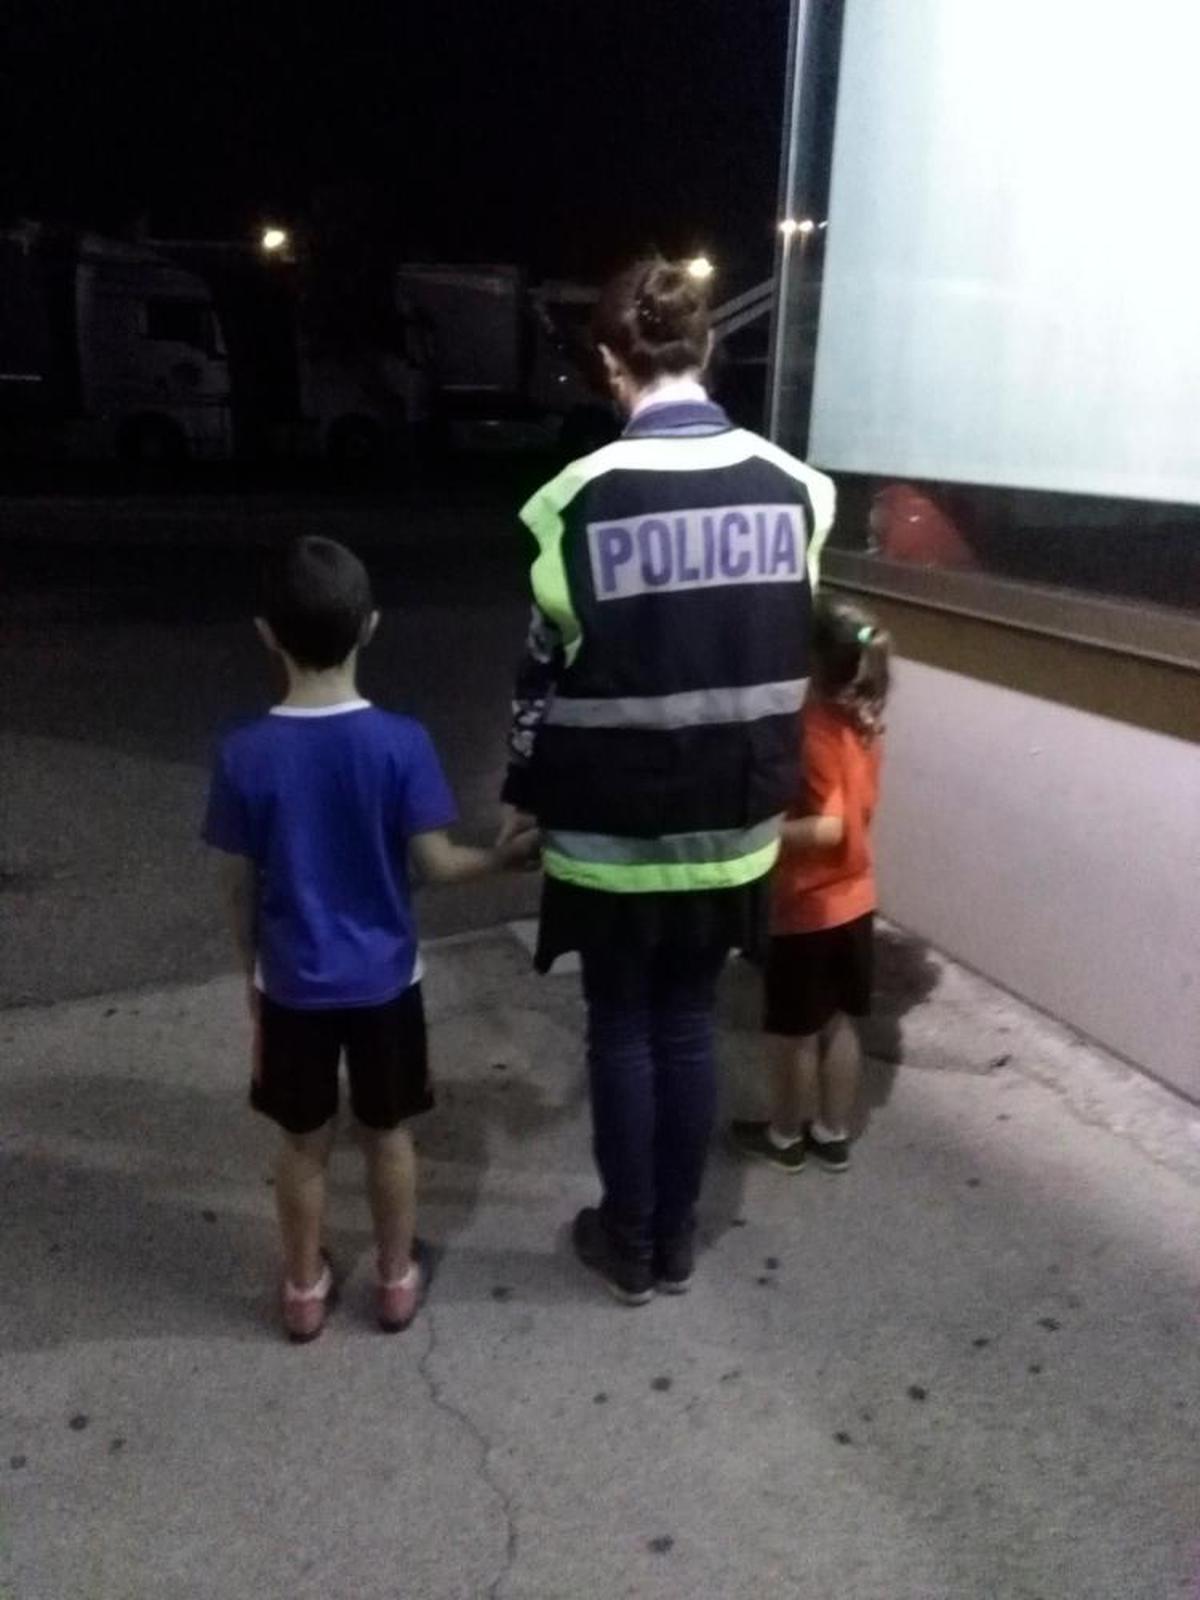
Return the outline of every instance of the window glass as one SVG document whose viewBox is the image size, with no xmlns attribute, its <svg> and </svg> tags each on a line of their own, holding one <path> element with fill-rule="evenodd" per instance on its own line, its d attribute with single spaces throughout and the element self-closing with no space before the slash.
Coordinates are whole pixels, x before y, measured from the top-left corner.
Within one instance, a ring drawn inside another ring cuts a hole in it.
<svg viewBox="0 0 1200 1600">
<path fill-rule="evenodd" d="M 780 440 L 838 478 L 842 502 L 834 541 L 909 565 L 953 567 L 1183 607 L 1200 607 L 1200 303 L 1193 264 L 1200 258 L 1200 209 L 1190 203 L 1200 120 L 1191 67 L 1200 48 L 1200 11 L 1165 0 L 1147 0 L 1135 20 L 1125 6 L 1082 7 L 1070 0 L 850 0 L 809 8 L 790 145 L 781 314 L 777 325 L 774 422 Z"/>
<path fill-rule="evenodd" d="M 212 312 L 206 301 L 161 297 L 155 297 L 146 301 L 146 335 L 151 340 L 184 344 L 210 353 L 215 347 Z"/>
</svg>

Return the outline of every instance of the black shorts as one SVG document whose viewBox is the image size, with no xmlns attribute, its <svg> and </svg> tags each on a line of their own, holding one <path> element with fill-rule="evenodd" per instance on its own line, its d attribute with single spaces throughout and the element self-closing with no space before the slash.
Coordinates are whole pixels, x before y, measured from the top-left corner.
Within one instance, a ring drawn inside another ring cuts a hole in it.
<svg viewBox="0 0 1200 1600">
<path fill-rule="evenodd" d="M 404 1119 L 432 1108 L 424 1011 L 420 984 L 415 984 L 394 1000 L 378 1006 L 317 1009 L 288 1008 L 261 995 L 250 1100 L 253 1107 L 293 1134 L 313 1133 L 335 1116 L 338 1108 L 339 1062 L 345 1053 L 352 1109 L 358 1122 L 366 1128 L 383 1131 L 393 1129 Z"/>
<path fill-rule="evenodd" d="M 765 1030 L 772 1034 L 796 1037 L 815 1035 L 839 1013 L 858 1018 L 870 1013 L 873 982 L 874 915 L 869 914 L 845 925 L 815 932 L 773 936 L 769 944 L 765 971 Z"/>
</svg>

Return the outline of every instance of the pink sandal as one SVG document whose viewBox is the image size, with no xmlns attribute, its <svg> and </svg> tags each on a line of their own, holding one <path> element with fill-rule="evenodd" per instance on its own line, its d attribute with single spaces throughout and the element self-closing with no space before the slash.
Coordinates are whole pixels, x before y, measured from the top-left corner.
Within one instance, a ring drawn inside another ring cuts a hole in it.
<svg viewBox="0 0 1200 1600">
<path fill-rule="evenodd" d="M 376 1289 L 378 1322 L 382 1330 L 388 1333 L 402 1332 L 411 1325 L 420 1309 L 427 1283 L 425 1270 L 414 1256 L 402 1278 L 389 1282 L 379 1281 Z"/>
<path fill-rule="evenodd" d="M 298 1288 L 285 1279 L 282 1291 L 282 1315 L 285 1332 L 292 1343 L 307 1343 L 316 1339 L 323 1331 L 328 1311 L 336 1298 L 331 1263 L 325 1256 L 322 1272 L 316 1284 L 306 1288 Z"/>
</svg>

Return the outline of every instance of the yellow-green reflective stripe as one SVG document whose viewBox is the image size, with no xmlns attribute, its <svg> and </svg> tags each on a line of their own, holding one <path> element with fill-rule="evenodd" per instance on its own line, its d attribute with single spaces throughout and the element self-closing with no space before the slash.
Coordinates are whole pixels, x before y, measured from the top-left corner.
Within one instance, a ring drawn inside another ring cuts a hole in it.
<svg viewBox="0 0 1200 1600">
<path fill-rule="evenodd" d="M 609 834 L 552 828 L 544 834 L 544 847 L 572 860 L 605 865 L 669 865 L 734 860 L 750 855 L 779 837 L 783 817 L 776 815 L 749 826 L 691 831 L 648 837 Z"/>
<path fill-rule="evenodd" d="M 567 662 L 575 660 L 582 642 L 582 628 L 571 598 L 562 547 L 565 528 L 561 510 L 552 492 L 562 481 L 565 474 L 529 501 L 522 510 L 521 517 L 536 539 L 539 549 L 531 570 L 531 581 L 534 598 L 541 611 L 556 627 L 562 639 Z M 578 484 L 570 493 L 568 498 L 578 491 Z"/>
<path fill-rule="evenodd" d="M 739 887 L 765 876 L 774 866 L 780 847 L 777 837 L 759 849 L 738 858 L 723 861 L 625 864 L 580 861 L 548 847 L 543 852 L 543 868 L 552 878 L 580 887 L 614 893 L 680 892 Z"/>
</svg>

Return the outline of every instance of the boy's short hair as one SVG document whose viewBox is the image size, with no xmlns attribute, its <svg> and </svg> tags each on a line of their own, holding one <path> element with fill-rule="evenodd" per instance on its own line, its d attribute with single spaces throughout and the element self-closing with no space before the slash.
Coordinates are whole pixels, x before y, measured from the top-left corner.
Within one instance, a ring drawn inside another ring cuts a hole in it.
<svg viewBox="0 0 1200 1600">
<path fill-rule="evenodd" d="M 312 670 L 326 670 L 340 665 L 360 642 L 374 605 L 369 575 L 360 559 L 344 546 L 324 537 L 306 536 L 296 539 L 268 568 L 263 583 L 263 615 L 280 647 L 300 666 Z"/>
</svg>

